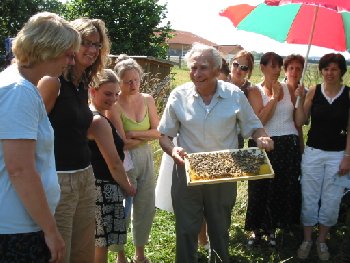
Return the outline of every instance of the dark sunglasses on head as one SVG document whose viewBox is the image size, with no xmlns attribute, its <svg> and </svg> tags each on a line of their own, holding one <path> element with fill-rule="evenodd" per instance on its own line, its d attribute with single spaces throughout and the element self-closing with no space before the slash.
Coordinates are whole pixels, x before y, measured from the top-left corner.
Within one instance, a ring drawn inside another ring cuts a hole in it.
<svg viewBox="0 0 350 263">
<path fill-rule="evenodd" d="M 241 68 L 239 69 L 245 72 L 249 70 L 249 67 L 245 65 L 240 65 L 239 63 L 235 62 L 233 62 L 232 64 L 235 68 L 239 68 L 237 67 Z"/>
</svg>

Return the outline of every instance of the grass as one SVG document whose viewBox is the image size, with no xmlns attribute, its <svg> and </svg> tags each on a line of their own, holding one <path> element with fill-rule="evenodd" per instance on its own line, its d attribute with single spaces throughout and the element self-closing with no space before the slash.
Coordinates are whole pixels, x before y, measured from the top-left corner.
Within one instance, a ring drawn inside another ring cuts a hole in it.
<svg viewBox="0 0 350 263">
<path fill-rule="evenodd" d="M 297 227 L 286 233 L 282 232 L 277 232 L 277 241 L 279 245 L 276 249 L 271 249 L 267 245 L 263 244 L 259 247 L 252 249 L 246 248 L 247 238 L 247 233 L 243 231 L 247 202 L 247 182 L 238 182 L 238 191 L 236 203 L 232 213 L 232 221 L 230 231 L 230 244 L 229 248 L 232 262 L 248 263 L 252 262 L 261 263 L 269 262 L 274 263 L 281 262 L 286 262 L 290 263 L 297 262 L 319 262 L 314 245 L 308 260 L 301 261 L 296 258 L 296 251 L 302 240 L 302 229 Z M 153 225 L 149 243 L 146 247 L 146 255 L 151 259 L 153 263 L 170 263 L 174 262 L 175 254 L 175 235 L 174 214 L 157 209 Z M 331 230 L 328 244 L 331 256 L 330 262 L 339 263 L 345 263 L 350 262 L 350 254 L 349 250 L 350 246 L 350 208 L 348 213 L 347 222 L 340 223 Z M 175 67 L 172 71 L 176 75 L 171 84 L 172 89 L 173 88 L 190 80 L 187 69 L 180 69 Z M 155 171 L 157 176 L 162 153 L 157 142 L 153 142 Z M 126 248 L 126 252 L 130 260 L 134 252 L 133 244 L 129 233 Z M 200 248 L 198 252 L 199 263 L 207 262 L 208 252 Z M 261 80 L 261 76 L 257 66 L 254 70 L 251 80 L 254 84 Z M 109 263 L 115 262 L 116 254 L 109 251 Z M 349 86 L 350 75 L 348 72 L 344 78 Z M 307 133 L 307 127 L 303 130 Z M 313 69 L 316 66 L 312 65 Z"/>
</svg>

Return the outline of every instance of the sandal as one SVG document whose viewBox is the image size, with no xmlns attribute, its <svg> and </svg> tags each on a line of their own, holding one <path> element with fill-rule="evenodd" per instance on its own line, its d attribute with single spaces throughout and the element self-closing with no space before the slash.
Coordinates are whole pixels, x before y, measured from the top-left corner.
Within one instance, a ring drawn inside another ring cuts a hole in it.
<svg viewBox="0 0 350 263">
<path fill-rule="evenodd" d="M 141 260 L 134 257 L 132 261 L 130 262 L 133 263 L 151 263 L 150 259 L 149 259 L 146 257 L 145 257 Z"/>
<path fill-rule="evenodd" d="M 276 247 L 277 243 L 276 244 L 276 239 L 275 234 L 271 233 L 270 233 L 267 238 L 269 246 L 272 247 Z"/>
<path fill-rule="evenodd" d="M 258 234 L 253 233 L 252 234 L 248 240 L 247 245 L 249 247 L 253 247 L 255 245 L 259 244 L 261 240 L 261 234 L 257 233 Z"/>
</svg>

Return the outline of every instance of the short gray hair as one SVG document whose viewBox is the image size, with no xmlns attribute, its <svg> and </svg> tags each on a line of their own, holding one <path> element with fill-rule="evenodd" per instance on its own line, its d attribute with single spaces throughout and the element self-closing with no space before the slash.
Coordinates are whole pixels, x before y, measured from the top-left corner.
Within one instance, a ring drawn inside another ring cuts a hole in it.
<svg viewBox="0 0 350 263">
<path fill-rule="evenodd" d="M 194 54 L 197 53 L 209 53 L 208 60 L 209 61 L 211 62 L 214 69 L 220 69 L 222 66 L 222 57 L 217 49 L 211 46 L 210 46 L 195 42 L 194 44 L 193 42 L 192 48 L 186 53 L 185 58 L 188 67 L 190 67 L 190 62 L 193 57 Z"/>
</svg>

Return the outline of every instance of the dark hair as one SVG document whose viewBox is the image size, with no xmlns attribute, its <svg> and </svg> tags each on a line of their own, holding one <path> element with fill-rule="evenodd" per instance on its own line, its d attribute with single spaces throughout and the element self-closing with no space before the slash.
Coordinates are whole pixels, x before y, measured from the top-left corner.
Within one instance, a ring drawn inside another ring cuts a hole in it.
<svg viewBox="0 0 350 263">
<path fill-rule="evenodd" d="M 226 75 L 227 77 L 230 73 L 230 71 L 229 66 L 225 59 L 223 57 L 222 60 L 222 65 L 220 69 L 220 72 Z"/>
<path fill-rule="evenodd" d="M 339 68 L 341 71 L 341 77 L 346 73 L 347 69 L 346 61 L 343 55 L 342 55 L 338 53 L 330 53 L 321 57 L 319 61 L 319 71 L 329 66 L 329 64 L 333 63 L 337 64 Z"/>
<path fill-rule="evenodd" d="M 302 66 L 302 70 L 304 67 L 305 60 L 303 56 L 296 54 L 292 54 L 288 56 L 284 59 L 283 63 L 283 67 L 285 71 L 287 71 L 287 67 L 294 61 L 295 61 L 301 64 Z"/>
<path fill-rule="evenodd" d="M 283 64 L 283 58 L 279 55 L 274 52 L 267 52 L 263 54 L 260 60 L 260 65 L 262 65 L 266 66 L 270 61 L 274 64 L 279 64 L 277 65 L 282 66 Z"/>
</svg>

